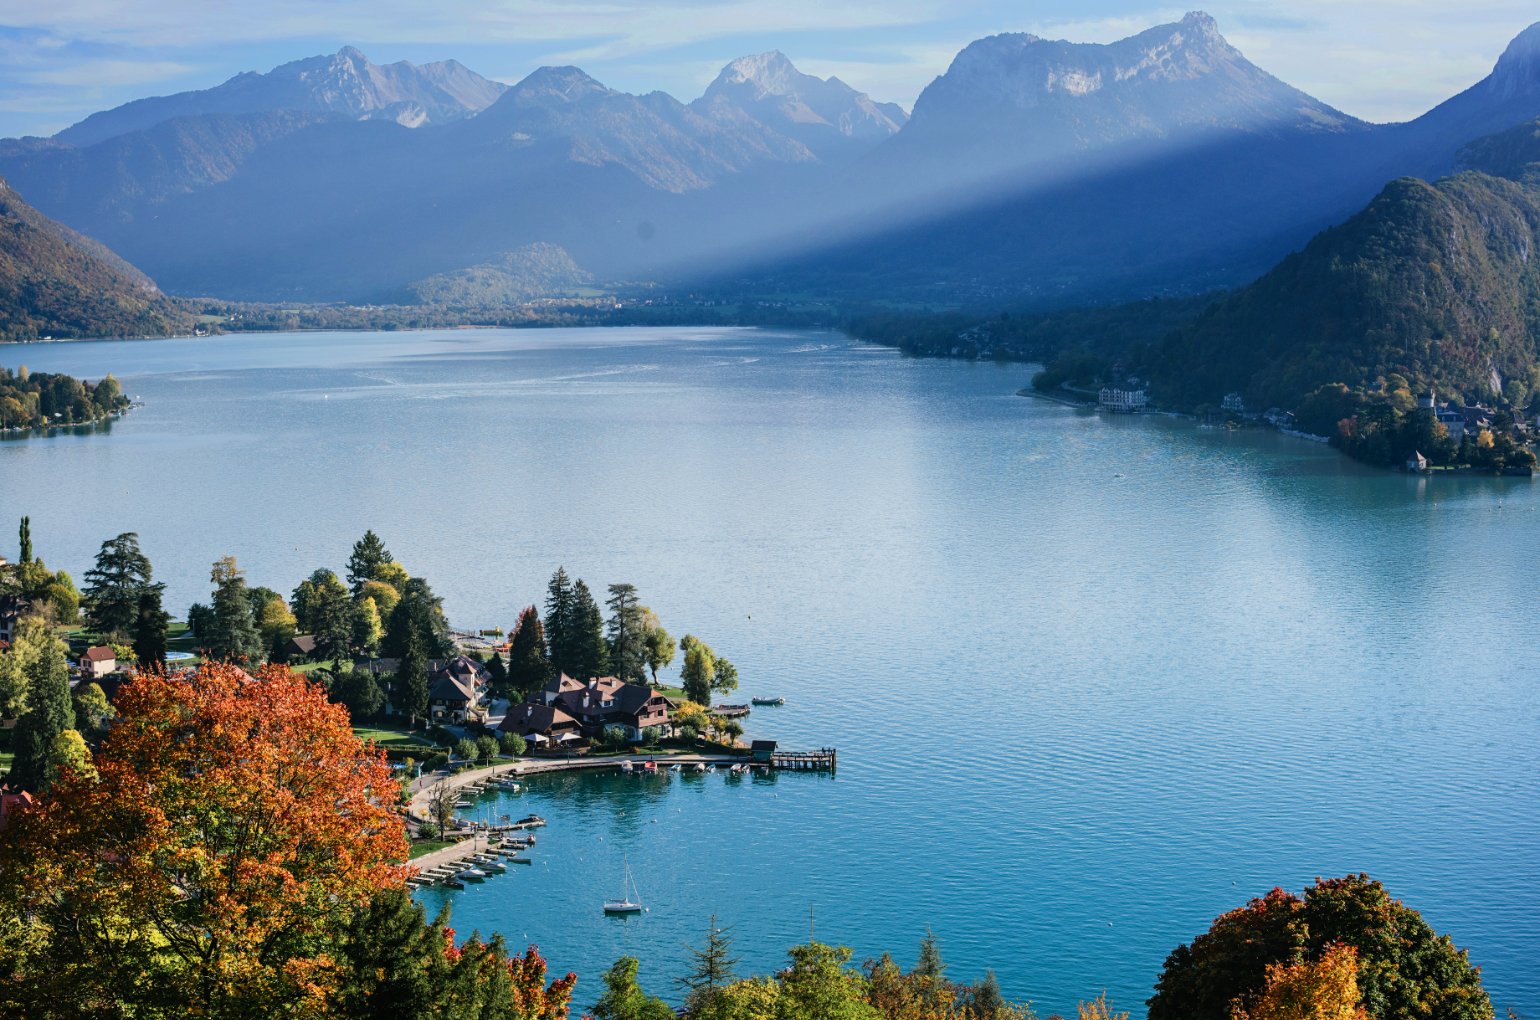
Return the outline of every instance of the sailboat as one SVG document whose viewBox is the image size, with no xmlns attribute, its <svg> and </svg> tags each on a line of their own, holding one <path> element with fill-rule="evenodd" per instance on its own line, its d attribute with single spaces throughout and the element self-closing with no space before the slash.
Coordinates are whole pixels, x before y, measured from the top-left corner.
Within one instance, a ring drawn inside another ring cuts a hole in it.
<svg viewBox="0 0 1540 1020">
<path fill-rule="evenodd" d="M 603 909 L 606 914 L 613 915 L 633 914 L 642 912 L 644 908 L 634 881 L 627 858 L 625 862 L 625 885 L 624 885 L 621 899 L 604 901 Z"/>
</svg>

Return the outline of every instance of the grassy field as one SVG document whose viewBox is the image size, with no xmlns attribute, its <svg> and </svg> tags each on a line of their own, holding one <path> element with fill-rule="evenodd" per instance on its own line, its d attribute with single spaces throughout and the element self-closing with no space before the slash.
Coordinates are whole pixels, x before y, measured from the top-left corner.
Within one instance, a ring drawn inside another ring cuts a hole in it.
<svg viewBox="0 0 1540 1020">
<path fill-rule="evenodd" d="M 383 748 L 406 750 L 432 747 L 432 742 L 422 735 L 402 730 L 372 727 L 354 727 L 353 732 L 359 739 L 367 741 L 371 740 Z"/>
<path fill-rule="evenodd" d="M 411 844 L 409 855 L 409 860 L 418 858 L 441 849 L 455 845 L 458 840 L 429 840 Z"/>
</svg>

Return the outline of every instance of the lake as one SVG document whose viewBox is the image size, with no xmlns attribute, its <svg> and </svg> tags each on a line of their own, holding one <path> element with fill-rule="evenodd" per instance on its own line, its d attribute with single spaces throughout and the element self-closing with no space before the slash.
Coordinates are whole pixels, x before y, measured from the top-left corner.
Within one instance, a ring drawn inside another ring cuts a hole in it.
<svg viewBox="0 0 1540 1020">
<path fill-rule="evenodd" d="M 1167 418 L 1115 419 L 1015 394 L 1030 377 L 1026 367 L 908 359 L 831 334 L 710 328 L 280 335 L 0 348 L 0 363 L 95 377 L 112 370 L 144 405 L 102 431 L 0 442 L 0 523 L 30 514 L 39 555 L 79 578 L 104 538 L 137 530 L 177 613 L 208 594 L 211 561 L 234 553 L 253 582 L 288 592 L 316 566 L 342 569 L 352 542 L 371 526 L 411 571 L 428 577 L 457 626 L 509 627 L 559 563 L 594 587 L 629 580 L 674 634 L 695 633 L 738 664 L 746 694 L 784 695 L 785 708 L 755 710 L 747 729 L 794 746 L 839 746 L 838 776 L 548 777 L 488 812 L 545 815 L 533 865 L 448 896 L 459 931 L 496 929 L 582 975 L 579 1001 L 592 1001 L 600 971 L 622 952 L 640 956 L 644 985 L 666 995 L 712 913 L 734 930 L 743 971 L 769 971 L 807 934 L 910 963 L 928 926 L 960 980 L 994 969 L 1008 994 L 1061 1013 L 1104 989 L 1138 1017 L 1166 953 L 1251 896 L 1365 870 L 1471 951 L 1499 1008 L 1540 1010 L 1540 690 L 1535 681 L 1540 492 L 1529 479 L 1419 478 L 1356 467 L 1327 448 L 1265 432 L 1226 433 Z M 649 913 L 625 921 L 601 916 L 629 860 Z"/>
</svg>

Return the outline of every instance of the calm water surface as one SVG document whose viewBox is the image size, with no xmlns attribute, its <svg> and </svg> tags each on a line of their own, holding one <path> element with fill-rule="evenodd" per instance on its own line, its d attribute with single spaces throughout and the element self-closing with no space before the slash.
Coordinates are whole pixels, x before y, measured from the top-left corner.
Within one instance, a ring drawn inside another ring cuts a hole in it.
<svg viewBox="0 0 1540 1020">
<path fill-rule="evenodd" d="M 95 377 L 110 369 L 147 404 L 104 432 L 0 443 L 0 522 L 30 513 L 39 552 L 79 577 L 104 537 L 137 529 L 176 610 L 207 595 L 209 562 L 232 552 L 256 582 L 286 591 L 320 564 L 341 569 L 353 539 L 372 526 L 411 570 L 429 577 L 459 625 L 509 626 L 559 562 L 594 586 L 631 580 L 674 633 L 696 632 L 738 664 L 747 693 L 785 695 L 786 708 L 756 710 L 749 731 L 796 745 L 838 744 L 839 776 L 547 778 L 485 812 L 545 814 L 536 864 L 448 897 L 457 929 L 497 929 L 583 975 L 587 1001 L 603 968 L 624 951 L 642 958 L 644 982 L 665 993 L 713 911 L 736 931 L 744 970 L 769 971 L 810 929 L 867 957 L 889 948 L 906 964 L 929 925 L 959 979 L 994 967 L 1008 993 L 1061 1013 L 1103 989 L 1138 1016 L 1166 952 L 1248 897 L 1350 871 L 1369 871 L 1472 952 L 1498 1005 L 1540 1011 L 1540 700 L 1535 681 L 1540 499 L 1530 481 L 1424 480 L 1354 468 L 1326 449 L 1268 434 L 1224 434 L 1165 419 L 1113 420 L 1012 394 L 1027 381 L 1023 368 L 904 359 L 830 335 L 706 329 L 296 335 L 0 349 L 0 362 Z M 627 856 L 651 913 L 625 921 L 602 918 L 599 903 L 617 892 Z"/>
</svg>

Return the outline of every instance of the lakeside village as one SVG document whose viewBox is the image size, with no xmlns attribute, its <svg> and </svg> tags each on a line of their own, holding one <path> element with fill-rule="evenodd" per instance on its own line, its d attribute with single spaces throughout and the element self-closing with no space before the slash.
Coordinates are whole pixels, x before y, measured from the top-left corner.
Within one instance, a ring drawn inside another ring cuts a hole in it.
<svg viewBox="0 0 1540 1020">
<path fill-rule="evenodd" d="M 451 632 L 427 581 L 409 575 L 371 531 L 355 545 L 343 578 L 323 567 L 287 597 L 249 584 L 232 558 L 214 563 L 212 597 L 175 626 L 134 533 L 104 542 L 81 589 L 33 553 L 30 520 L 22 519 L 19 562 L 0 564 L 0 726 L 7 785 L 0 792 L 0 1013 L 44 1020 L 94 1015 L 241 1017 L 569 1020 L 578 975 L 552 978 L 536 948 L 512 953 L 501 935 L 461 935 L 410 897 L 413 883 L 484 881 L 527 857 L 543 820 L 532 816 L 455 838 L 460 806 L 533 772 L 570 767 L 631 768 L 662 782 L 665 767 L 722 768 L 834 767 L 833 751 L 800 757 L 741 739 L 741 713 L 703 706 L 738 686 L 734 666 L 692 635 L 674 642 L 627 584 L 608 586 L 607 619 L 585 584 L 558 570 L 549 582 L 544 616 L 530 605 L 509 637 Z M 1207 932 L 1170 953 L 1147 1002 L 1149 1020 L 1275 1020 L 1282 1017 L 1492 1020 L 1494 1009 L 1468 956 L 1365 874 L 1318 880 L 1301 895 L 1277 889 L 1219 917 Z M 906 971 L 888 953 L 856 964 L 849 948 L 810 941 L 788 949 L 786 966 L 766 976 L 736 974 L 731 935 L 712 916 L 686 974 L 666 975 L 684 990 L 678 1006 L 642 990 L 637 957 L 624 956 L 594 981 L 592 1016 L 613 1020 L 1036 1020 L 1031 1008 L 1008 1001 L 989 970 L 974 982 L 953 981 L 928 930 L 915 965 Z M 625 916 L 645 911 L 633 881 L 620 899 L 594 903 L 596 912 Z M 1077 1020 L 1128 1020 L 1101 996 L 1078 1005 Z M 662 688 L 656 674 L 683 651 L 682 688 Z"/>
<path fill-rule="evenodd" d="M 13 807 L 26 804 L 57 770 L 86 763 L 110 726 L 121 691 L 144 669 L 183 674 L 210 662 L 231 662 L 245 669 L 277 663 L 304 675 L 347 711 L 356 734 L 381 749 L 402 782 L 405 818 L 424 877 L 456 885 L 485 876 L 474 868 L 449 867 L 480 848 L 473 835 L 503 838 L 479 863 L 496 868 L 498 851 L 527 849 L 535 840 L 520 833 L 544 820 L 474 822 L 459 815 L 479 794 L 520 787 L 513 776 L 569 768 L 610 768 L 641 774 L 789 769 L 835 769 L 835 751 L 789 752 L 770 740 L 745 740 L 743 721 L 754 705 L 783 705 L 779 696 L 728 702 L 740 683 L 735 665 L 692 634 L 675 641 L 629 584 L 610 584 L 604 612 L 585 583 L 558 569 L 547 586 L 544 616 L 533 604 L 523 609 L 512 632 L 452 630 L 427 581 L 409 575 L 371 531 L 356 543 L 342 579 L 330 568 L 317 569 L 286 598 L 271 589 L 251 586 L 232 557 L 213 564 L 211 601 L 190 606 L 185 624 L 174 623 L 161 605 L 162 589 L 133 532 L 105 541 L 81 593 L 65 571 L 51 571 L 33 551 L 29 518 L 21 521 L 19 563 L 0 562 L 0 768 L 10 767 L 0 798 L 0 830 Z M 66 682 L 73 725 L 50 720 L 35 734 L 25 725 L 31 708 L 25 662 L 47 657 Z M 666 687 L 657 676 L 682 655 L 681 686 Z"/>
<path fill-rule="evenodd" d="M 1293 412 L 1275 406 L 1260 412 L 1248 407 L 1241 392 L 1226 393 L 1217 404 L 1201 407 L 1192 415 L 1204 428 L 1270 427 L 1292 437 L 1331 444 L 1359 461 L 1421 475 L 1470 474 L 1532 477 L 1537 463 L 1533 447 L 1540 430 L 1540 410 L 1528 419 L 1521 408 L 1441 399 L 1435 390 L 1414 395 L 1398 377 L 1385 392 L 1368 399 L 1342 385 L 1323 387 L 1307 396 Z M 1073 386 L 1067 381 L 1041 387 L 1035 378 L 1033 388 L 1022 392 L 1114 414 L 1142 414 L 1154 410 L 1145 381 L 1135 377 L 1107 380 L 1097 388 Z"/>
</svg>

